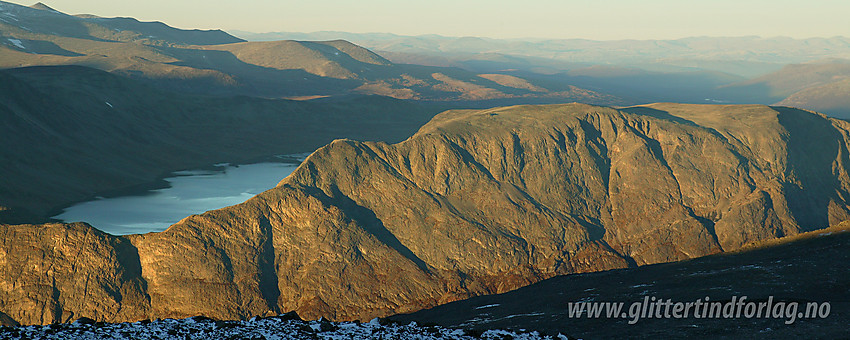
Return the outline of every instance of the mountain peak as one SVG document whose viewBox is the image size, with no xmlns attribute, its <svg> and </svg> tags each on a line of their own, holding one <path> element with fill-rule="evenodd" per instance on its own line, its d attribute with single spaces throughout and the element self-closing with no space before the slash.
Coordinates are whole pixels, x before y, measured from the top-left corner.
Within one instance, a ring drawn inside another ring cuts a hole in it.
<svg viewBox="0 0 850 340">
<path fill-rule="evenodd" d="M 60 12 L 52 8 L 41 2 L 39 2 L 29 7 L 31 8 L 40 10 L 44 10 L 53 12 L 60 13 Z"/>
</svg>

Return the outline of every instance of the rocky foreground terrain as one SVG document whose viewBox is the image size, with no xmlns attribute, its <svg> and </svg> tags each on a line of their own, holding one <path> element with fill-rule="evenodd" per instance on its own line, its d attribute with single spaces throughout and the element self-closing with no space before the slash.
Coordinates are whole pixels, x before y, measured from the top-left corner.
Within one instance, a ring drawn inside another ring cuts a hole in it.
<svg viewBox="0 0 850 340">
<path fill-rule="evenodd" d="M 314 152 L 294 173 L 269 190 L 239 205 L 188 217 L 161 233 L 114 237 L 84 224 L 0 225 L 0 310 L 4 319 L 26 324 L 69 322 L 82 317 L 112 322 L 202 315 L 217 319 L 240 319 L 294 310 L 307 319 L 360 320 L 417 310 L 473 296 L 509 291 L 556 275 L 597 271 L 688 259 L 738 249 L 750 243 L 835 225 L 848 218 L 848 123 L 811 112 L 779 107 L 658 104 L 618 109 L 577 104 L 543 106 L 526 106 L 443 112 L 407 140 L 397 144 L 338 140 Z"/>
<path fill-rule="evenodd" d="M 433 326 L 421 326 L 414 322 L 403 325 L 398 323 L 389 323 L 374 319 L 368 323 L 348 322 L 335 323 L 324 320 L 306 322 L 289 315 L 284 315 L 279 317 L 257 318 L 241 321 L 222 321 L 201 317 L 196 317 L 178 320 L 170 319 L 152 321 L 146 320 L 131 323 L 105 324 L 89 319 L 81 319 L 69 324 L 19 327 L 0 327 L 0 339 L 28 338 L 33 339 L 127 339 L 140 340 L 173 338 L 196 339 L 255 339 L 260 340 L 271 339 L 319 339 L 326 340 L 347 339 L 399 339 L 436 340 L 440 339 L 465 340 L 479 339 L 490 340 L 512 339 L 525 340 L 548 339 L 569 339 L 564 335 L 542 335 L 538 332 L 508 331 L 503 330 L 469 331 Z"/>
</svg>

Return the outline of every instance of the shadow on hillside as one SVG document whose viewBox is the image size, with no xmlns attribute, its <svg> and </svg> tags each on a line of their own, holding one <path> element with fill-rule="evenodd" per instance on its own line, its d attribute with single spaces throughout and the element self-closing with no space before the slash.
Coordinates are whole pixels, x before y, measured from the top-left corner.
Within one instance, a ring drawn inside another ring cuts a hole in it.
<svg viewBox="0 0 850 340">
<path fill-rule="evenodd" d="M 85 55 L 70 51 L 65 49 L 54 43 L 49 41 L 37 40 L 28 40 L 20 39 L 22 43 L 26 48 L 25 52 L 37 54 L 50 55 L 62 56 L 71 57 L 76 57 L 83 56 Z"/>
<path fill-rule="evenodd" d="M 391 316 L 391 320 L 406 323 L 413 321 L 483 331 L 487 329 L 534 329 L 553 336 L 559 333 L 585 338 L 647 338 L 745 338 L 772 339 L 804 337 L 843 338 L 847 333 L 846 322 L 850 308 L 847 283 L 849 254 L 846 250 L 850 242 L 850 232 L 813 237 L 773 247 L 764 248 L 742 253 L 715 255 L 686 261 L 591 273 L 558 276 L 505 294 L 475 297 L 411 314 Z M 692 304 L 699 299 L 704 303 L 707 297 L 714 302 L 728 303 L 733 296 L 739 298 L 747 296 L 746 302 L 798 302 L 800 312 L 805 312 L 807 302 L 831 303 L 831 312 L 827 318 L 796 318 L 796 322 L 789 325 L 784 317 L 768 317 L 698 318 L 691 315 L 685 318 L 654 317 L 646 313 L 633 325 L 629 316 L 631 305 L 652 298 Z M 623 302 L 625 317 L 606 317 L 604 312 L 596 318 L 569 316 L 568 304 L 582 301 Z"/>
<path fill-rule="evenodd" d="M 758 104 L 771 105 L 785 99 L 785 97 L 772 94 L 773 90 L 767 84 L 761 83 L 746 85 L 736 85 L 732 84 L 727 86 L 721 86 L 710 92 L 715 98 L 727 101 L 725 104 Z M 706 102 L 709 104 L 717 104 L 712 102 Z"/>
<path fill-rule="evenodd" d="M 685 125 L 703 128 L 692 121 L 673 115 L 668 112 L 648 107 L 630 107 L 628 108 L 620 109 L 620 111 L 642 116 L 646 116 L 655 118 L 674 122 Z"/>
<path fill-rule="evenodd" d="M 850 164 L 844 137 L 836 129 L 827 118 L 801 110 L 787 107 L 772 107 L 779 112 L 778 121 L 788 132 L 788 166 L 786 175 L 792 175 L 799 183 L 785 183 L 784 187 L 790 210 L 797 222 L 805 231 L 823 228 L 850 218 L 850 212 L 845 208 L 847 204 L 842 197 L 850 197 L 837 178 Z"/>
<path fill-rule="evenodd" d="M 259 287 L 262 295 L 269 309 L 274 312 L 280 312 L 278 305 L 278 301 L 281 295 L 276 267 L 276 258 L 273 239 L 273 228 L 269 220 L 265 215 L 259 218 L 260 229 L 263 233 L 262 248 L 261 252 L 258 257 L 258 261 Z"/>
<path fill-rule="evenodd" d="M 326 205 L 331 206 L 336 206 L 345 213 L 345 215 L 357 222 L 366 231 L 372 235 L 378 240 L 394 250 L 412 262 L 421 270 L 426 273 L 431 274 L 427 264 L 402 243 L 386 228 L 381 220 L 377 217 L 373 211 L 365 207 L 359 205 L 353 200 L 344 194 L 336 187 L 332 187 L 332 196 L 328 196 L 320 189 L 312 187 L 305 187 L 301 189 L 311 196 L 316 198 Z"/>
<path fill-rule="evenodd" d="M 290 96 L 343 93 L 363 84 L 355 79 L 338 79 L 318 76 L 302 70 L 282 70 L 250 64 L 239 59 L 232 53 L 228 51 L 210 50 L 199 50 L 179 48 L 161 48 L 162 52 L 181 60 L 169 65 L 189 67 L 194 69 L 216 71 L 233 76 L 239 84 L 228 84 L 225 80 L 219 84 L 203 84 L 206 88 L 189 88 L 194 92 L 203 93 L 210 90 L 217 92 L 259 96 L 263 97 L 278 98 Z M 192 81 L 189 79 L 154 79 L 154 81 L 171 83 L 175 86 L 182 82 Z"/>
<path fill-rule="evenodd" d="M 784 98 L 776 99 L 770 96 L 770 89 L 761 84 L 744 87 L 731 88 L 726 86 L 730 80 L 711 73 L 702 72 L 680 73 L 656 73 L 650 72 L 634 74 L 580 74 L 560 73 L 549 77 L 550 79 L 632 100 L 638 103 L 667 102 L 702 104 L 772 104 Z"/>
</svg>

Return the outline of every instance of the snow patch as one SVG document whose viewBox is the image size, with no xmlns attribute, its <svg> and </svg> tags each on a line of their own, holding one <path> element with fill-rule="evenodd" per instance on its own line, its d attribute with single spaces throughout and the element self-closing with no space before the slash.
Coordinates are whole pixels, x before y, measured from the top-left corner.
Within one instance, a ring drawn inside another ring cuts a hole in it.
<svg viewBox="0 0 850 340">
<path fill-rule="evenodd" d="M 487 305 L 476 307 L 477 310 L 489 308 L 496 307 L 500 305 L 501 304 L 489 304 L 491 305 Z"/>
<path fill-rule="evenodd" d="M 544 313 L 538 312 L 535 312 L 531 313 L 519 314 L 511 315 L 507 316 L 501 319 L 510 319 L 518 317 L 531 317 L 540 316 L 544 315 Z"/>
<path fill-rule="evenodd" d="M 9 38 L 7 40 L 13 44 L 20 49 L 26 49 L 21 40 Z"/>
</svg>

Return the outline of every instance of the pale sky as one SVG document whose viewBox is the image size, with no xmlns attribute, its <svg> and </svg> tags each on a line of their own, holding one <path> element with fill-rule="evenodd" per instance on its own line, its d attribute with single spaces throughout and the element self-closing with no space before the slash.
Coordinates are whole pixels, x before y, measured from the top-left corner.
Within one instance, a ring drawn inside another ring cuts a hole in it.
<svg viewBox="0 0 850 340">
<path fill-rule="evenodd" d="M 599 40 L 628 39 L 673 39 L 694 36 L 741 36 L 756 35 L 765 37 L 786 36 L 796 38 L 850 36 L 850 1 L 846 0 L 523 0 L 519 1 L 479 0 L 323 0 L 301 1 L 246 0 L 45 0 L 45 4 L 68 14 L 93 14 L 106 17 L 122 16 L 133 17 L 143 21 L 160 21 L 179 28 L 218 29 L 260 32 L 290 31 L 295 32 L 331 31 L 366 32 L 385 32 L 405 35 L 438 34 L 448 36 L 476 36 L 498 38 L 581 38 Z M 33 3 L 15 0 L 11 2 L 28 5 Z"/>
</svg>

